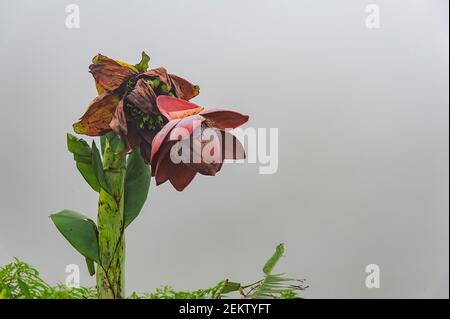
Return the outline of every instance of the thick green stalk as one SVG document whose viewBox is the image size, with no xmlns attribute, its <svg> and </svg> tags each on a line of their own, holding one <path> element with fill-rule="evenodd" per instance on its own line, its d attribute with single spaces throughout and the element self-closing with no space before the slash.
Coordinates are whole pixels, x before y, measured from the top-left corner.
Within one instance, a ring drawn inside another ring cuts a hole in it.
<svg viewBox="0 0 450 319">
<path fill-rule="evenodd" d="M 102 188 L 100 194 L 98 208 L 99 254 L 101 264 L 97 268 L 97 289 L 99 298 L 125 298 L 125 292 L 124 270 L 125 254 L 124 217 L 124 185 L 126 170 L 126 157 L 122 143 L 121 141 L 112 147 L 107 141 L 103 156 L 103 165 L 107 181 L 109 185 L 110 193 Z"/>
</svg>

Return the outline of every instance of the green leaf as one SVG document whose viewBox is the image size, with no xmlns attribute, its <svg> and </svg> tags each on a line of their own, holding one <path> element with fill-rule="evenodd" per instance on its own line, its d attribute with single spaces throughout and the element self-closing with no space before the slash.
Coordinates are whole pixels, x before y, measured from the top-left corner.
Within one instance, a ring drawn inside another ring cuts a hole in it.
<svg viewBox="0 0 450 319">
<path fill-rule="evenodd" d="M 79 171 L 88 184 L 91 186 L 94 191 L 99 192 L 100 188 L 100 185 L 92 167 L 92 151 L 87 142 L 82 139 L 77 138 L 71 134 L 67 134 L 67 143 L 68 149 L 73 155 L 76 162 L 76 166 Z"/>
<path fill-rule="evenodd" d="M 149 60 L 150 62 L 150 57 L 143 51 L 142 50 L 142 55 L 141 60 L 139 63 L 135 65 L 136 69 L 140 72 L 146 72 L 148 68 Z"/>
<path fill-rule="evenodd" d="M 226 294 L 232 292 L 237 291 L 241 288 L 241 284 L 237 282 L 226 281 L 224 286 L 221 291 L 221 294 Z"/>
<path fill-rule="evenodd" d="M 19 286 L 22 293 L 25 297 L 25 298 L 29 299 L 31 298 L 31 294 L 28 286 L 22 279 L 18 278 L 17 281 Z"/>
<path fill-rule="evenodd" d="M 102 156 L 104 154 L 106 147 L 107 139 L 109 143 L 109 144 L 112 149 L 116 149 L 117 148 L 116 144 L 120 142 L 120 140 L 117 136 L 113 131 L 111 131 L 107 133 L 101 136 L 100 135 L 101 152 Z"/>
<path fill-rule="evenodd" d="M 127 167 L 125 180 L 124 207 L 124 223 L 126 227 L 138 216 L 147 198 L 151 178 L 150 167 L 145 163 L 139 150 L 135 149 L 130 155 L 127 160 Z"/>
<path fill-rule="evenodd" d="M 90 275 L 93 276 L 95 274 L 95 270 L 94 261 L 86 257 L 85 258 L 88 270 Z"/>
<path fill-rule="evenodd" d="M 81 156 L 90 157 L 91 153 L 91 150 L 87 142 L 82 139 L 78 139 L 73 135 L 69 133 L 67 135 L 67 142 L 68 150 L 72 153 Z"/>
<path fill-rule="evenodd" d="M 263 268 L 263 270 L 264 274 L 269 275 L 272 271 L 284 253 L 284 244 L 280 243 L 276 248 L 275 252 L 272 256 L 266 263 Z"/>
<path fill-rule="evenodd" d="M 94 173 L 99 183 L 104 190 L 111 194 L 111 191 L 105 174 L 101 157 L 98 149 L 94 141 L 92 143 L 92 165 Z"/>
<path fill-rule="evenodd" d="M 287 294 L 291 296 L 296 295 L 296 291 L 299 291 L 305 289 L 301 286 L 302 281 L 296 280 L 289 278 L 285 277 L 284 274 L 272 274 L 272 272 L 275 267 L 284 253 L 284 244 L 279 244 L 276 248 L 275 252 L 272 256 L 266 263 L 263 268 L 264 276 L 263 280 L 253 287 L 254 292 L 249 296 L 254 299 L 279 298 L 282 296 Z"/>
<path fill-rule="evenodd" d="M 3 284 L 0 284 L 0 300 L 3 299 L 8 299 L 10 296 L 10 289 L 7 285 Z"/>
<path fill-rule="evenodd" d="M 268 299 L 275 298 L 280 296 L 280 294 L 285 293 L 289 291 L 295 293 L 296 290 L 301 290 L 302 288 L 296 285 L 297 281 L 293 279 L 284 277 L 284 274 L 275 274 L 277 275 L 269 274 L 271 275 L 266 275 L 262 282 L 259 285 L 251 296 L 252 299 Z"/>
<path fill-rule="evenodd" d="M 77 170 L 78 169 L 86 181 L 91 187 L 94 191 L 99 192 L 100 189 L 100 185 L 97 178 L 94 173 L 91 162 L 90 164 L 86 163 L 80 161 L 76 163 Z"/>
<path fill-rule="evenodd" d="M 87 217 L 79 213 L 68 210 L 64 210 L 50 216 L 56 227 L 75 249 L 87 258 L 93 261 L 99 262 L 98 235 L 97 227 L 93 221 Z"/>
</svg>

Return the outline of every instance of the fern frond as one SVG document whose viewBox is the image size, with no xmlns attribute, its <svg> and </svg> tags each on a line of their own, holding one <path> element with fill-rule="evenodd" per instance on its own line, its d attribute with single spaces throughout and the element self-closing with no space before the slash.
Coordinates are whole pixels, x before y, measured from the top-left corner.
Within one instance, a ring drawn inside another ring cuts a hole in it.
<svg viewBox="0 0 450 319">
<path fill-rule="evenodd" d="M 263 280 L 251 295 L 251 298 L 256 299 L 267 299 L 280 298 L 286 293 L 300 290 L 304 289 L 301 281 L 285 277 L 284 278 L 284 274 L 270 274 L 265 276 Z"/>
</svg>

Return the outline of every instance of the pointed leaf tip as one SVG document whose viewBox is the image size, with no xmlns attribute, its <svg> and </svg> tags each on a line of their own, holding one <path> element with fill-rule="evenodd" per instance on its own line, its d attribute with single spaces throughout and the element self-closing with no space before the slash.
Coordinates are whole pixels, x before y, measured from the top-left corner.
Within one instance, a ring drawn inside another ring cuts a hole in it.
<svg viewBox="0 0 450 319">
<path fill-rule="evenodd" d="M 85 257 L 86 265 L 87 265 L 88 271 L 90 275 L 91 276 L 95 275 L 95 268 L 94 261 L 90 259 L 87 257 Z"/>
<path fill-rule="evenodd" d="M 80 134 L 85 134 L 86 132 L 85 128 L 81 122 L 77 122 L 73 124 L 72 127 L 75 133 Z"/>
</svg>

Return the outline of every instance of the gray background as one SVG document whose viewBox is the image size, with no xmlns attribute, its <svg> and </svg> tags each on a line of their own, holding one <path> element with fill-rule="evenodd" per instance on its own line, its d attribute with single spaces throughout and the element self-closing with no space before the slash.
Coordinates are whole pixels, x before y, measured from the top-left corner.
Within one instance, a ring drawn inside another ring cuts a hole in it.
<svg viewBox="0 0 450 319">
<path fill-rule="evenodd" d="M 209 286 L 224 278 L 249 282 L 259 278 L 262 265 L 278 242 L 286 243 L 287 253 L 278 269 L 292 276 L 307 279 L 311 287 L 303 296 L 310 298 L 449 297 L 448 130 L 448 1 L 279 1 L 0 1 L 0 88 L 1 92 L 0 143 L 0 264 L 9 263 L 14 255 L 38 267 L 50 282 L 65 281 L 65 266 L 73 262 L 82 266 L 82 284 L 91 284 L 82 259 L 57 232 L 47 215 L 68 207 L 95 218 L 97 197 L 77 173 L 71 156 L 66 149 L 65 135 L 96 93 L 88 67 L 91 58 L 98 52 L 136 64 L 143 49 L 152 56 L 151 67 L 162 66 L 201 85 L 201 95 L 194 100 L 201 105 L 228 107 L 250 115 L 250 127 L 279 127 L 279 171 L 273 175 L 259 175 L 257 164 L 227 164 L 216 178 L 199 177 L 181 194 L 167 184 L 152 188 L 146 207 L 127 232 L 127 291 L 148 291 L 166 283 L 182 290 Z M 376 2 L 381 8 L 381 29 L 370 30 L 365 27 L 365 5 Z M 381 267 L 381 289 L 366 289 L 364 267 L 373 262 Z M 78 3 L 81 11 L 81 29 L 65 28 L 65 4 Z"/>
</svg>

